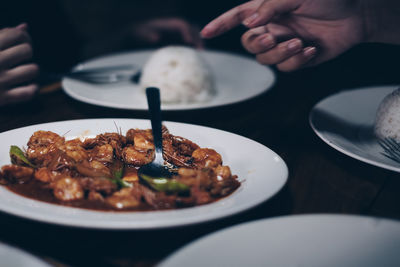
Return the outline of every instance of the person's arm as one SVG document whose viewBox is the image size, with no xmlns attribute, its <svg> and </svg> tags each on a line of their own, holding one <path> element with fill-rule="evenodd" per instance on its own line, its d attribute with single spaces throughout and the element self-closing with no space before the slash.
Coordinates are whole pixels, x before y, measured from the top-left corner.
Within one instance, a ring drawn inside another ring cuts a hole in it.
<svg viewBox="0 0 400 267">
<path fill-rule="evenodd" d="M 395 29 L 400 21 L 400 16 L 396 16 L 400 3 L 395 0 L 254 0 L 236 7 L 223 14 L 205 26 L 201 33 L 204 38 L 213 38 L 242 23 L 250 29 L 242 36 L 242 44 L 249 52 L 255 54 L 257 59 L 261 64 L 276 65 L 281 71 L 292 71 L 305 66 L 315 65 L 333 58 L 357 44 L 364 42 L 383 42 L 398 43 L 400 32 Z"/>
<path fill-rule="evenodd" d="M 30 82 L 38 75 L 38 66 L 35 64 L 27 62 L 32 58 L 32 50 L 30 38 L 27 32 L 27 24 L 22 24 L 12 28 L 5 28 L 0 31 L 0 106 L 8 104 L 27 100 L 31 99 L 37 90 L 37 85 Z"/>
</svg>

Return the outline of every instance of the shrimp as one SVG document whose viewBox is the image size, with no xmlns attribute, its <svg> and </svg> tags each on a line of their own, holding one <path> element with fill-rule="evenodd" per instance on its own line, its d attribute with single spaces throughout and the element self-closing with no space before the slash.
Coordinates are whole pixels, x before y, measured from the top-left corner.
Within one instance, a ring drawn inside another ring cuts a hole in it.
<svg viewBox="0 0 400 267">
<path fill-rule="evenodd" d="M 49 183 L 52 182 L 53 178 L 50 173 L 50 172 L 47 167 L 44 167 L 37 169 L 34 174 L 34 178 L 40 181 L 45 183 Z"/>
<path fill-rule="evenodd" d="M 169 162 L 177 166 L 182 167 L 193 167 L 193 161 L 192 154 L 195 150 L 199 148 L 199 146 L 187 139 L 178 136 L 174 136 L 167 133 L 163 135 L 163 150 L 165 159 Z"/>
<path fill-rule="evenodd" d="M 214 168 L 222 164 L 222 159 L 221 155 L 214 150 L 213 149 L 205 148 L 197 148 L 192 154 L 193 160 L 194 158 L 194 163 L 197 167 L 202 168 Z"/>
<path fill-rule="evenodd" d="M 0 172 L 3 179 L 4 179 L 8 182 L 15 183 L 20 183 L 20 184 L 24 183 L 28 181 L 32 178 L 34 171 L 34 169 L 27 167 L 20 166 L 14 165 L 6 165 L 2 167 Z"/>
<path fill-rule="evenodd" d="M 153 161 L 154 157 L 154 150 L 146 150 L 142 151 L 137 149 L 133 146 L 128 146 L 123 149 L 122 156 L 125 163 L 131 164 L 135 166 L 141 166 L 149 163 Z"/>
<path fill-rule="evenodd" d="M 36 131 L 31 137 L 28 143 L 27 156 L 29 160 L 35 164 L 40 165 L 47 165 L 51 159 L 51 153 L 58 150 L 60 146 L 64 144 L 65 138 L 58 135 L 58 134 L 48 131 Z"/>
<path fill-rule="evenodd" d="M 77 179 L 76 179 L 69 177 L 64 177 L 56 181 L 53 185 L 53 193 L 56 198 L 63 201 L 70 201 L 82 199 L 84 196 L 84 191 L 81 186 Z"/>
<path fill-rule="evenodd" d="M 145 149 L 154 149 L 152 132 L 151 129 L 144 130 L 136 129 L 131 129 L 127 131 L 126 136 L 128 142 L 135 145 L 137 147 L 139 147 Z"/>
<path fill-rule="evenodd" d="M 95 147 L 90 153 L 91 159 L 93 159 L 102 162 L 113 162 L 114 158 L 114 151 L 113 147 L 109 144 L 103 144 L 105 145 L 100 145 Z"/>
<path fill-rule="evenodd" d="M 106 133 L 98 135 L 94 138 L 85 140 L 84 145 L 85 149 L 91 149 L 96 147 L 97 146 L 110 145 L 113 149 L 115 156 L 119 159 L 123 158 L 122 157 L 122 148 L 126 145 L 127 141 L 126 137 L 118 133 Z"/>
<path fill-rule="evenodd" d="M 64 152 L 65 152 L 68 157 L 72 159 L 76 162 L 81 162 L 88 159 L 88 155 L 86 151 L 83 147 L 83 143 L 78 139 L 74 139 L 69 141 L 68 141 L 63 145 L 59 146 L 59 149 Z"/>
<path fill-rule="evenodd" d="M 136 207 L 140 205 L 141 201 L 142 194 L 140 190 L 136 187 L 131 187 L 133 188 L 124 188 L 116 192 L 105 200 L 110 205 L 117 209 L 130 208 Z"/>
</svg>

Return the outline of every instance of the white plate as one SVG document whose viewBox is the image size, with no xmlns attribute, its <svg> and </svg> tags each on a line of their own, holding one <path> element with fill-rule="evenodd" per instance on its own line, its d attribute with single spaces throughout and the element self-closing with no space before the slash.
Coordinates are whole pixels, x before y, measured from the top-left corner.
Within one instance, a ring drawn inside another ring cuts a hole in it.
<svg viewBox="0 0 400 267">
<path fill-rule="evenodd" d="M 50 267 L 50 265 L 45 262 L 26 252 L 14 247 L 7 245 L 3 243 L 0 243 L 0 265 L 2 266 L 25 267 L 27 266 L 32 267 Z"/>
<path fill-rule="evenodd" d="M 275 80 L 275 76 L 270 68 L 259 64 L 254 60 L 250 58 L 225 52 L 207 51 L 202 51 L 201 54 L 210 67 L 215 79 L 216 95 L 209 101 L 196 103 L 162 104 L 163 110 L 181 110 L 206 108 L 230 104 L 246 100 L 261 94 L 271 88 Z M 83 102 L 101 106 L 124 109 L 139 110 L 147 110 L 147 102 L 143 90 L 136 84 L 129 82 L 124 82 L 115 84 L 101 85 L 95 85 L 68 78 L 64 78 L 62 82 L 63 87 L 66 93 L 72 97 Z M 102 67 L 119 65 L 132 64 L 142 67 L 154 50 L 146 50 L 144 51 L 130 52 L 111 55 L 97 58 L 78 65 L 75 69 L 83 69 L 93 67 Z"/>
<path fill-rule="evenodd" d="M 311 126 L 317 135 L 330 146 L 347 155 L 364 162 L 380 167 L 398 172 L 400 172 L 400 164 L 382 155 L 383 149 L 382 149 L 373 133 L 374 122 L 377 109 L 380 103 L 385 96 L 397 88 L 396 86 L 382 86 L 378 87 L 372 87 L 340 92 L 325 99 L 318 103 L 312 110 L 309 118 Z"/>
<path fill-rule="evenodd" d="M 301 216 L 291 216 L 260 220 L 235 226 L 212 234 L 202 238 L 184 247 L 161 263 L 159 267 L 194 266 L 298 266 L 317 267 L 358 266 L 363 267 L 374 266 L 400 266 L 400 223 L 396 221 L 356 216 L 334 215 L 305 215 Z"/>
<path fill-rule="evenodd" d="M 0 186 L 0 210 L 5 212 L 24 217 L 45 222 L 74 226 L 93 228 L 124 229 L 146 229 L 178 226 L 202 222 L 224 217 L 246 210 L 268 199 L 281 189 L 287 179 L 288 171 L 284 161 L 276 154 L 266 147 L 252 140 L 230 133 L 210 128 L 187 124 L 168 122 L 164 122 L 172 134 L 188 138 L 200 146 L 213 148 L 221 154 L 225 165 L 229 165 L 233 173 L 238 175 L 242 184 L 233 194 L 214 203 L 196 207 L 174 210 L 147 212 L 106 212 L 67 207 L 43 202 L 23 197 L 12 192 Z M 39 130 L 49 130 L 70 138 L 84 136 L 94 136 L 100 133 L 116 131 L 116 125 L 121 128 L 123 133 L 132 128 L 150 128 L 150 122 L 146 120 L 122 119 L 90 119 L 50 123 L 31 126 L 5 132 L 0 134 L 0 166 L 11 163 L 8 154 L 10 145 L 25 146 L 33 132 Z"/>
</svg>

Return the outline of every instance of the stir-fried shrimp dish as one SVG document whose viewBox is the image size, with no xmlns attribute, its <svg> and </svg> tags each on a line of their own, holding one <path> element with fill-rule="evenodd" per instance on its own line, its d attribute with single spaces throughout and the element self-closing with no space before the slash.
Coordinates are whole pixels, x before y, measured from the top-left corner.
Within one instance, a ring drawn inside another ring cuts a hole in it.
<svg viewBox="0 0 400 267">
<path fill-rule="evenodd" d="M 100 134 L 93 138 L 67 140 L 62 136 L 50 131 L 36 131 L 30 138 L 25 149 L 21 149 L 16 146 L 11 146 L 10 155 L 12 164 L 3 166 L 0 171 L 0 182 L 10 190 L 24 196 L 48 202 L 69 206 L 100 210 L 135 211 L 170 209 L 200 205 L 216 201 L 234 192 L 240 185 L 236 175 L 232 175 L 230 168 L 224 165 L 220 154 L 210 148 L 202 148 L 188 139 L 170 134 L 167 129 L 163 126 L 163 153 L 165 164 L 172 173 L 172 177 L 139 177 L 137 172 L 140 167 L 153 161 L 155 151 L 151 130 L 132 129 L 128 130 L 125 136 L 120 133 L 108 133 Z"/>
</svg>

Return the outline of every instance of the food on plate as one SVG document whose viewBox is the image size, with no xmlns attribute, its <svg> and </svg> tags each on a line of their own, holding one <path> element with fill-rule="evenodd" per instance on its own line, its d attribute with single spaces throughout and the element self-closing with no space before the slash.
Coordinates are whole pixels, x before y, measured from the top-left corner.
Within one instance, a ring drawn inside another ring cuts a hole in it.
<svg viewBox="0 0 400 267">
<path fill-rule="evenodd" d="M 161 101 L 165 103 L 179 103 L 202 102 L 207 101 L 214 93 L 214 84 L 212 74 L 206 63 L 198 52 L 192 48 L 180 46 L 169 46 L 160 49 L 154 52 L 143 68 L 140 82 L 141 88 L 154 87 L 159 87 L 161 95 Z"/>
<path fill-rule="evenodd" d="M 163 126 L 163 148 L 165 163 L 173 174 L 171 178 L 143 176 L 139 177 L 137 171 L 141 166 L 151 162 L 154 158 L 154 144 L 151 130 L 131 129 L 124 136 L 120 133 L 108 133 L 100 134 L 93 138 L 67 140 L 62 136 L 50 131 L 38 131 L 33 133 L 28 142 L 26 150 L 22 150 L 16 146 L 11 146 L 10 151 L 11 164 L 3 166 L 0 171 L 0 182 L 12 191 L 27 197 L 58 204 L 76 207 L 103 210 L 128 211 L 170 209 L 199 205 L 213 202 L 234 192 L 240 185 L 236 175 L 232 175 L 229 167 L 223 165 L 222 158 L 215 150 L 208 148 L 202 148 L 191 141 L 182 137 L 173 135 Z"/>
<path fill-rule="evenodd" d="M 400 88 L 398 88 L 384 98 L 380 104 L 376 114 L 375 125 L 374 130 L 377 137 L 382 138 L 387 138 L 389 137 L 394 139 L 400 143 Z"/>
</svg>

